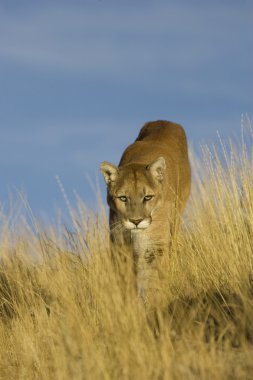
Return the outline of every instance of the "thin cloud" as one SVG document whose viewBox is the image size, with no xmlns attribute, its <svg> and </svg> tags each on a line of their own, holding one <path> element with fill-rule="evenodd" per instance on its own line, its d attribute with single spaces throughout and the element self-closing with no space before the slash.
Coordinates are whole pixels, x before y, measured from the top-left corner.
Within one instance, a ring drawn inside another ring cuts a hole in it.
<svg viewBox="0 0 253 380">
<path fill-rule="evenodd" d="M 118 120 L 110 121 L 98 121 L 92 123 L 87 121 L 73 121 L 69 123 L 60 122 L 56 123 L 48 121 L 43 123 L 35 122 L 25 126 L 19 125 L 15 127 L 2 129 L 2 137 L 0 143 L 0 167 L 7 168 L 25 168 L 29 170 L 33 168 L 44 168 L 50 170 L 64 167 L 64 165 L 73 165 L 76 167 L 89 167 L 93 162 L 92 167 L 96 166 L 98 162 L 105 160 L 106 156 L 111 157 L 110 153 L 112 144 L 116 146 L 116 153 L 115 158 L 117 158 L 117 152 L 125 146 L 127 138 L 129 135 L 129 124 Z M 119 124 L 122 129 L 120 134 L 118 128 Z M 10 146 L 12 152 L 10 156 Z M 47 165 L 50 161 L 50 167 Z"/>
<path fill-rule="evenodd" d="M 100 7 L 82 7 L 78 9 L 73 7 L 47 6 L 13 14 L 2 11 L 0 17 L 0 31 L 2 38 L 0 48 L 0 58 L 38 67 L 44 67 L 49 69 L 76 70 L 92 73 L 109 73 L 115 75 L 115 71 L 130 70 L 130 71 L 150 69 L 167 65 L 168 69 L 184 67 L 196 69 L 205 64 L 210 64 L 217 59 L 222 59 L 225 54 L 233 54 L 239 35 L 245 34 L 245 38 L 249 38 L 246 32 L 250 30 L 251 17 L 246 7 L 228 7 L 217 3 L 203 7 L 176 3 L 172 6 L 158 1 L 156 5 L 140 6 L 112 6 L 107 4 Z M 241 46 L 236 46 L 239 52 Z"/>
</svg>

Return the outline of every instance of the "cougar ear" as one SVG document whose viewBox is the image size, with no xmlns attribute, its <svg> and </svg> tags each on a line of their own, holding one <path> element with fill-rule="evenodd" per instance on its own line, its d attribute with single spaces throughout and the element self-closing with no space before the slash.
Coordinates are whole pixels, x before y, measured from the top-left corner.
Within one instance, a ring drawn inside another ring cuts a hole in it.
<svg viewBox="0 0 253 380">
<path fill-rule="evenodd" d="M 157 180 L 161 182 L 162 181 L 164 177 L 164 173 L 166 168 L 166 163 L 164 158 L 162 157 L 160 157 L 147 166 L 147 170 L 149 170 L 152 176 Z"/>
<path fill-rule="evenodd" d="M 116 180 L 118 173 L 118 168 L 114 165 L 108 162 L 102 162 L 100 165 L 100 170 L 104 177 L 105 181 L 107 185 Z"/>
</svg>

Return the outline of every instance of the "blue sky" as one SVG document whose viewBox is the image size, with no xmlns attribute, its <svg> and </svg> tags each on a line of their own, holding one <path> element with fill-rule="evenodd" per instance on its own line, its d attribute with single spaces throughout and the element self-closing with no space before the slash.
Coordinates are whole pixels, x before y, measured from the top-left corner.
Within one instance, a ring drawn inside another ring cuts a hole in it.
<svg viewBox="0 0 253 380">
<path fill-rule="evenodd" d="M 35 214 L 46 213 L 53 216 L 57 208 L 66 207 L 54 176 L 59 175 L 71 200 L 74 188 L 89 205 L 94 205 L 94 195 L 86 176 L 94 179 L 99 176 L 98 167 L 100 162 L 105 160 L 117 163 L 124 148 L 133 141 L 143 123 L 149 120 L 166 119 L 181 123 L 185 128 L 191 144 L 197 146 L 200 142 L 214 140 L 218 129 L 223 137 L 239 134 L 241 113 L 247 113 L 252 121 L 253 114 L 253 1 L 246 1 L 148 1 L 93 0 L 89 1 L 0 1 L 0 202 L 6 210 L 10 193 L 16 195 L 16 189 L 23 189 Z"/>
</svg>

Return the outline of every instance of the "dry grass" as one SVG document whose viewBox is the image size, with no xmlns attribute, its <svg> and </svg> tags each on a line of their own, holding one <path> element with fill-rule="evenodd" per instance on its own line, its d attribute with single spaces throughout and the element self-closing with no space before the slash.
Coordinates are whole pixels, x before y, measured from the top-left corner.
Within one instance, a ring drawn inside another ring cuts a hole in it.
<svg viewBox="0 0 253 380">
<path fill-rule="evenodd" d="M 14 230 L 10 219 L 3 217 L 0 241 L 1 268 L 0 273 L 0 379 L 7 379 L 153 379 L 253 379 L 253 193 L 253 161 L 244 148 L 238 154 L 232 146 L 227 153 L 223 154 L 222 163 L 213 149 L 212 155 L 207 148 L 200 163 L 192 161 L 192 169 L 195 174 L 202 170 L 201 179 L 195 178 L 191 199 L 182 230 L 173 245 L 166 274 L 165 288 L 166 304 L 156 310 L 146 309 L 136 295 L 131 260 L 120 260 L 116 269 L 110 259 L 107 228 L 104 215 L 98 217 L 87 212 L 81 201 L 73 212 L 73 231 L 54 227 L 46 230 L 33 223 L 34 233 L 24 220 Z"/>
</svg>

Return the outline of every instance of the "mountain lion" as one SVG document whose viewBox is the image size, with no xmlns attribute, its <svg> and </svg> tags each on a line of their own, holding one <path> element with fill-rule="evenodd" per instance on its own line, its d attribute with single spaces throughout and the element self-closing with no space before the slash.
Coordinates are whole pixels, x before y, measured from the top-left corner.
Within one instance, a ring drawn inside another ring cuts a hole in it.
<svg viewBox="0 0 253 380">
<path fill-rule="evenodd" d="M 134 256 L 139 294 L 144 295 L 151 285 L 154 269 L 159 273 L 159 265 L 162 265 L 163 258 L 169 251 L 170 243 L 190 192 L 191 177 L 186 136 L 184 130 L 180 125 L 167 121 L 153 121 L 145 124 L 141 130 L 135 142 L 127 147 L 122 156 L 118 167 L 108 162 L 103 162 L 100 167 L 107 186 L 107 201 L 110 208 L 110 215 L 109 219 L 112 247 L 115 252 L 120 252 L 120 246 L 125 248 Z"/>
</svg>

